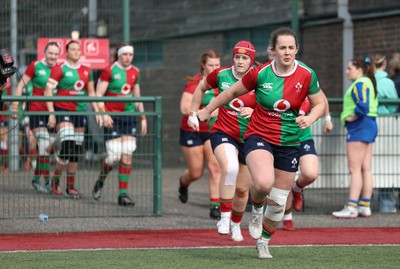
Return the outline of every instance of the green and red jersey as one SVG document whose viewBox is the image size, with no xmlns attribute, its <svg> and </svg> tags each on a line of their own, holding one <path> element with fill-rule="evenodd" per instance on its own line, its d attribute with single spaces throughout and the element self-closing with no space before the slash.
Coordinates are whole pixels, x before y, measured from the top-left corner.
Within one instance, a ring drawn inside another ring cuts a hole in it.
<svg viewBox="0 0 400 269">
<path fill-rule="evenodd" d="M 57 65 L 51 70 L 50 80 L 56 83 L 57 92 L 56 95 L 59 96 L 88 96 L 88 83 L 93 81 L 93 74 L 91 69 L 87 66 L 81 65 L 75 68 L 70 66 L 67 61 L 61 66 Z M 65 102 L 59 101 L 61 102 L 55 102 L 54 106 L 61 109 L 69 111 L 86 111 L 86 102 L 75 102 L 71 101 Z"/>
<path fill-rule="evenodd" d="M 25 75 L 31 78 L 31 82 L 33 86 L 32 96 L 44 96 L 44 93 L 46 86 L 48 80 L 52 71 L 57 65 L 55 65 L 52 67 L 48 66 L 43 59 L 40 61 L 32 61 L 25 71 Z M 47 111 L 46 102 L 41 102 L 33 101 L 29 103 L 28 110 L 33 111 Z M 27 85 L 24 86 L 27 88 Z"/>
<path fill-rule="evenodd" d="M 187 83 L 185 87 L 184 92 L 188 93 L 193 95 L 195 90 L 197 86 L 200 82 L 202 78 L 202 73 L 201 75 L 200 73 L 195 76 L 189 81 Z M 205 92 L 203 99 L 202 98 L 200 109 L 209 104 L 213 98 L 215 98 L 218 94 L 218 90 L 216 87 L 215 89 L 211 89 Z M 182 119 L 180 129 L 186 131 L 190 132 L 194 132 L 192 128 L 187 124 L 188 119 L 188 115 L 184 115 Z M 209 132 L 209 123 L 205 123 L 201 122 L 199 124 L 199 132 Z"/>
<path fill-rule="evenodd" d="M 244 107 L 250 107 L 254 109 L 256 105 L 255 92 L 251 91 L 236 98 L 227 104 L 219 108 L 218 117 L 212 128 L 212 132 L 219 130 L 230 136 L 238 142 L 243 142 L 244 135 L 250 120 L 239 115 L 240 109 Z M 219 95 L 239 80 L 233 75 L 233 66 L 231 67 L 225 67 L 216 69 L 205 78 L 210 87 L 219 89 Z"/>
<path fill-rule="evenodd" d="M 126 68 L 123 68 L 116 62 L 103 70 L 99 78 L 101 81 L 105 81 L 109 83 L 105 96 L 124 97 L 132 97 L 133 95 L 134 86 L 140 83 L 140 77 L 138 68 L 132 65 Z M 135 112 L 135 107 L 133 102 L 105 102 L 105 107 L 106 111 L 111 112 Z"/>
<path fill-rule="evenodd" d="M 245 134 L 245 138 L 252 135 L 258 136 L 272 144 L 284 146 L 299 146 L 299 127 L 295 120 L 298 116 L 301 105 L 307 96 L 317 94 L 320 90 L 318 80 L 315 72 L 303 63 L 299 61 L 295 61 L 295 65 L 293 69 L 290 73 L 283 76 L 278 74 L 275 69 L 275 61 L 273 61 L 254 68 L 247 73 L 242 79 L 244 86 L 250 91 L 255 89 L 257 104 Z"/>
<path fill-rule="evenodd" d="M 309 127 L 305 129 L 300 129 L 299 136 L 300 142 L 302 142 L 313 139 L 312 138 L 311 127 Z M 306 115 L 310 112 L 311 108 L 310 102 L 308 97 L 306 97 L 301 106 L 299 111 L 299 115 L 305 116 Z"/>
</svg>

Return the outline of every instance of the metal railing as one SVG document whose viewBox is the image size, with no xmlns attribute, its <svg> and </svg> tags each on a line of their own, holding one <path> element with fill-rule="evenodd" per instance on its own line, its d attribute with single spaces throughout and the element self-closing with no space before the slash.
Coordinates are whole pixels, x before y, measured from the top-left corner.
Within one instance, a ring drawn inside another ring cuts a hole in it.
<svg viewBox="0 0 400 269">
<path fill-rule="evenodd" d="M 20 154 L 20 146 L 27 148 L 26 137 L 19 135 L 22 125 L 20 121 L 9 118 L 9 130 L 7 134 L 0 134 L 0 136 L 8 135 L 8 156 L 9 165 L 8 174 L 0 172 L 1 187 L 0 206 L 0 218 L 36 218 L 41 212 L 53 217 L 97 217 L 162 215 L 162 97 L 141 97 L 139 98 L 129 98 L 129 102 L 143 102 L 147 119 L 148 131 L 146 136 L 137 135 L 137 150 L 133 153 L 132 170 L 128 186 L 128 195 L 136 202 L 134 207 L 122 207 L 117 204 L 118 190 L 118 166 L 113 170 L 106 179 L 101 199 L 96 202 L 91 196 L 91 192 L 95 182 L 99 176 L 101 166 L 106 153 L 102 151 L 104 142 L 102 129 L 95 122 L 94 117 L 97 113 L 90 110 L 83 112 L 54 112 L 54 114 L 73 115 L 84 115 L 88 117 L 89 127 L 85 135 L 86 143 L 84 147 L 88 150 L 98 149 L 99 151 L 88 155 L 83 152 L 79 156 L 78 170 L 76 177 L 76 184 L 79 191 L 83 194 L 82 199 L 78 200 L 68 199 L 64 196 L 56 196 L 44 194 L 40 195 L 33 190 L 31 186 L 33 171 L 24 169 L 24 162 L 29 154 L 26 149 L 24 154 Z M 3 102 L 17 101 L 21 102 L 40 101 L 76 101 L 89 102 L 101 101 L 126 102 L 128 98 L 114 97 L 48 97 L 20 97 L 8 96 L 3 98 Z M 19 115 L 24 116 L 43 114 L 52 114 L 48 112 L 42 112 L 20 111 Z M 51 155 L 51 164 L 50 173 L 53 177 L 55 161 Z M 65 192 L 65 170 L 61 180 L 62 191 Z M 131 112 L 130 116 L 135 117 L 144 114 L 139 112 Z M 10 115 L 16 112 L 4 111 L 3 114 Z M 116 115 L 127 115 L 123 113 L 108 113 Z M 7 156 L 2 156 L 3 163 Z M 140 120 L 138 120 L 138 128 L 140 128 Z M 40 184 L 44 184 L 42 177 Z"/>
</svg>

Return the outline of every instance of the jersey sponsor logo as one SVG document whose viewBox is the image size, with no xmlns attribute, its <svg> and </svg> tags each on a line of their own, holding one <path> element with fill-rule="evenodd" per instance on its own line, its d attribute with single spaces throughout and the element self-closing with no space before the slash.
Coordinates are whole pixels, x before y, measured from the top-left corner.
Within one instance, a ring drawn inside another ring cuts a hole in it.
<svg viewBox="0 0 400 269">
<path fill-rule="evenodd" d="M 115 74 L 114 77 L 115 80 L 117 80 L 121 79 L 121 74 Z"/>
<path fill-rule="evenodd" d="M 222 82 L 221 85 L 221 89 L 225 90 L 229 88 L 231 85 L 229 82 Z"/>
<path fill-rule="evenodd" d="M 79 80 L 75 82 L 74 87 L 75 90 L 79 91 L 83 89 L 85 85 L 84 81 L 80 80 Z"/>
<path fill-rule="evenodd" d="M 89 73 L 88 71 L 85 71 L 83 72 L 85 77 L 88 77 Z"/>
<path fill-rule="evenodd" d="M 271 91 L 273 90 L 273 83 L 269 83 L 269 81 L 267 84 L 267 82 L 263 84 L 262 83 L 262 87 L 264 90 Z"/>
<path fill-rule="evenodd" d="M 303 85 L 299 82 L 297 82 L 296 86 L 295 84 L 296 92 L 301 92 L 301 90 Z"/>
<path fill-rule="evenodd" d="M 73 73 L 71 71 L 67 71 L 65 74 L 66 77 L 72 77 L 73 75 Z"/>
<path fill-rule="evenodd" d="M 292 168 L 296 168 L 296 166 L 298 162 L 296 158 L 293 158 L 292 162 L 291 160 L 292 166 Z"/>
<path fill-rule="evenodd" d="M 121 92 L 126 95 L 130 93 L 131 91 L 131 86 L 128 84 L 124 84 L 121 88 Z"/>
<path fill-rule="evenodd" d="M 39 69 L 38 74 L 42 76 L 46 76 L 47 74 L 48 73 L 44 70 L 40 70 Z"/>
<path fill-rule="evenodd" d="M 239 112 L 241 108 L 245 107 L 244 106 L 244 102 L 241 100 L 237 98 L 234 99 L 228 104 L 230 108 L 234 110 Z"/>
<path fill-rule="evenodd" d="M 289 101 L 284 99 L 279 99 L 281 100 L 278 100 L 274 103 L 273 107 L 275 111 L 280 112 L 284 112 L 290 109 L 291 106 Z"/>
</svg>

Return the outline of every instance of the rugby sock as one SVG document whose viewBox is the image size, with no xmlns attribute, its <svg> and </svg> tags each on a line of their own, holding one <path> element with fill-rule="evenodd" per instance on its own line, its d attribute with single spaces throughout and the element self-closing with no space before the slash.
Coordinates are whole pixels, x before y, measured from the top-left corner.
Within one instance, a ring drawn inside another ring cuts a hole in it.
<svg viewBox="0 0 400 269">
<path fill-rule="evenodd" d="M 74 189 L 75 177 L 76 174 L 74 173 L 67 173 L 67 189 Z"/>
<path fill-rule="evenodd" d="M 252 203 L 253 207 L 253 211 L 256 210 L 254 213 L 259 213 L 260 209 L 262 212 L 263 208 L 263 207 L 266 201 L 266 197 L 263 201 L 259 202 L 254 201 L 250 195 L 250 199 Z"/>
<path fill-rule="evenodd" d="M 2 157 L 3 161 L 3 165 L 4 169 L 8 169 L 9 165 L 8 160 L 8 150 L 0 150 L 0 154 Z"/>
<path fill-rule="evenodd" d="M 221 205 L 222 208 L 222 201 L 221 203 L 219 198 L 210 198 L 210 208 L 219 207 Z"/>
<path fill-rule="evenodd" d="M 369 198 L 364 198 L 360 199 L 360 200 L 358 204 L 360 206 L 370 207 L 371 201 L 371 199 Z"/>
<path fill-rule="evenodd" d="M 231 212 L 232 208 L 232 199 L 220 198 L 220 209 L 221 213 L 224 212 Z"/>
<path fill-rule="evenodd" d="M 36 167 L 34 171 L 34 175 L 33 179 L 35 182 L 39 182 L 40 180 L 41 171 L 42 167 L 42 156 L 39 156 L 37 159 L 38 162 L 37 163 Z"/>
<path fill-rule="evenodd" d="M 58 184 L 61 176 L 62 174 L 62 170 L 57 169 L 57 168 L 56 166 L 52 180 L 52 182 L 55 182 L 53 183 Z"/>
<path fill-rule="evenodd" d="M 262 229 L 262 235 L 261 237 L 263 241 L 268 242 L 269 242 L 270 239 L 275 232 L 275 230 L 271 230 L 267 229 L 263 224 Z"/>
<path fill-rule="evenodd" d="M 100 184 L 103 184 L 106 179 L 108 175 L 113 169 L 113 167 L 108 165 L 105 161 L 102 164 L 100 172 L 100 176 L 99 176 L 98 180 Z"/>
<path fill-rule="evenodd" d="M 119 195 L 126 195 L 127 193 L 128 183 L 130 176 L 131 172 L 131 168 L 132 169 L 130 165 L 127 165 L 121 162 L 120 161 L 119 168 L 119 172 L 118 176 L 119 184 Z"/>
<path fill-rule="evenodd" d="M 232 209 L 231 220 L 234 223 L 241 223 L 244 213 L 244 211 L 242 212 L 234 211 L 236 210 Z"/>
<path fill-rule="evenodd" d="M 48 156 L 41 156 L 42 158 L 42 169 L 41 171 L 44 177 L 46 185 L 50 183 L 50 157 Z"/>
<path fill-rule="evenodd" d="M 353 200 L 349 199 L 347 202 L 347 206 L 349 207 L 353 207 L 356 208 L 358 205 L 358 201 L 357 200 Z"/>
</svg>

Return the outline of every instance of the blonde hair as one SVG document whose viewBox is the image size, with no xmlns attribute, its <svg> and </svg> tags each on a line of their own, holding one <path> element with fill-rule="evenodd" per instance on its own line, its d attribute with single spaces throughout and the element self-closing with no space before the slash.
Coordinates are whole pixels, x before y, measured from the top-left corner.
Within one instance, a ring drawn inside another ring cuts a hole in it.
<svg viewBox="0 0 400 269">
<path fill-rule="evenodd" d="M 392 57 L 389 62 L 389 66 L 391 71 L 395 73 L 400 72 L 400 53 L 394 53 L 392 56 Z"/>
<path fill-rule="evenodd" d="M 383 66 L 385 59 L 386 61 L 386 56 L 382 55 L 384 54 L 378 53 L 376 53 L 371 56 L 371 60 L 373 64 L 376 67 L 374 68 L 379 68 Z"/>
</svg>

